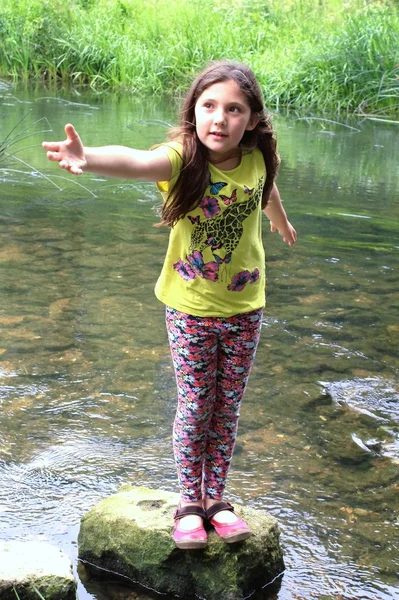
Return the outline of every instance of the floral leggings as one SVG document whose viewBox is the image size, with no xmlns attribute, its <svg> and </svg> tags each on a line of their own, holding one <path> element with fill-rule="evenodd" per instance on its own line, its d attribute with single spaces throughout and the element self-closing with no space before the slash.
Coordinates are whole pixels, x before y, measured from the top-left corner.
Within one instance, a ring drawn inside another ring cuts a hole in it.
<svg viewBox="0 0 399 600">
<path fill-rule="evenodd" d="M 260 309 L 231 317 L 201 317 L 191 316 L 167 307 L 166 312 L 166 323 L 178 390 L 178 403 L 173 432 L 173 445 L 181 496 L 184 501 L 199 501 L 204 496 L 214 499 L 222 499 L 236 438 L 240 406 L 258 345 L 263 311 Z"/>
</svg>

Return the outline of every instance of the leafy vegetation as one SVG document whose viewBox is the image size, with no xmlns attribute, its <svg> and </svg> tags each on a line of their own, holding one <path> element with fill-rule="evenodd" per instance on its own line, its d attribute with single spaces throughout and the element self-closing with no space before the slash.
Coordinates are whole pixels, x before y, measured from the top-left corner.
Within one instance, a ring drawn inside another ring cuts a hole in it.
<svg viewBox="0 0 399 600">
<path fill-rule="evenodd" d="M 247 62 L 255 71 L 263 87 L 266 101 L 269 105 L 328 112 L 348 111 L 379 115 L 399 113 L 399 5 L 393 0 L 317 0 L 168 0 L 71 0 L 67 3 L 59 0 L 1 0 L 0 16 L 0 75 L 17 80 L 44 80 L 51 83 L 87 84 L 98 91 L 109 88 L 124 90 L 142 94 L 178 93 L 187 87 L 192 78 L 210 59 L 231 58 Z"/>
</svg>

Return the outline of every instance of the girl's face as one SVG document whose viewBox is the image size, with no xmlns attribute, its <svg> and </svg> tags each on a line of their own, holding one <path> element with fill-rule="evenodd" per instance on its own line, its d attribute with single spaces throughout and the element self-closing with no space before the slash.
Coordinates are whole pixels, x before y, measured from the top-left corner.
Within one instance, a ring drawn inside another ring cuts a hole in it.
<svg viewBox="0 0 399 600">
<path fill-rule="evenodd" d="M 256 127 L 257 119 L 253 117 L 247 100 L 234 79 L 213 84 L 204 91 L 198 99 L 195 106 L 196 132 L 201 142 L 207 147 L 209 160 L 218 162 L 222 159 L 227 158 L 236 151 L 246 130 L 251 130 Z"/>
</svg>

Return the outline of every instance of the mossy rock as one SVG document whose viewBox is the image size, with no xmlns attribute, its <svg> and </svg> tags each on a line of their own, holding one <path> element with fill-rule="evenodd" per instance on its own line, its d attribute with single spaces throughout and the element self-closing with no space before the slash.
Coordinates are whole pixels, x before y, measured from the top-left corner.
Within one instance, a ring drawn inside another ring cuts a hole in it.
<svg viewBox="0 0 399 600">
<path fill-rule="evenodd" d="M 47 600 L 76 600 L 77 583 L 72 573 L 72 566 L 69 557 L 59 549 L 45 542 L 32 542 L 12 541 L 10 542 L 0 542 L 0 600 L 17 600 L 14 588 L 22 600 L 38 600 L 37 590 Z"/>
<path fill-rule="evenodd" d="M 274 579 L 284 568 L 282 552 L 279 542 L 279 534 L 276 519 L 266 512 L 237 506 L 237 511 L 247 522 L 254 534 L 242 543 L 225 544 L 213 530 L 208 532 L 208 546 L 203 550 L 189 551 L 176 548 L 171 536 L 174 512 L 179 498 L 177 494 L 143 487 L 124 486 L 118 493 L 103 500 L 82 518 L 79 536 L 79 558 L 96 567 L 117 573 L 133 581 L 162 593 L 167 593 L 185 598 L 201 597 L 207 600 L 241 600 Z"/>
</svg>

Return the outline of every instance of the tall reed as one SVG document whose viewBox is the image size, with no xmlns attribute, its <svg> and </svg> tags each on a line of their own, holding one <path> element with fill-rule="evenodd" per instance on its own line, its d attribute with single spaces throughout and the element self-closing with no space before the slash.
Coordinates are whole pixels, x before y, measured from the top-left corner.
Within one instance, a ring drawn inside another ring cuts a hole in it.
<svg viewBox="0 0 399 600">
<path fill-rule="evenodd" d="M 399 112 L 399 8 L 395 0 L 347 0 L 253 0 L 69 0 L 1 0 L 0 16 L 0 75 L 18 79 L 42 79 L 47 81 L 90 85 L 97 90 L 112 88 L 143 94 L 178 93 L 185 88 L 195 72 L 210 60 L 229 57 L 249 63 L 258 74 L 268 104 L 320 111 L 357 111 L 377 114 Z"/>
<path fill-rule="evenodd" d="M 44 598 L 37 588 L 33 588 L 35 593 L 40 600 L 45 600 Z M 21 600 L 19 595 L 17 591 L 14 586 L 13 590 L 16 598 L 16 600 Z"/>
</svg>

